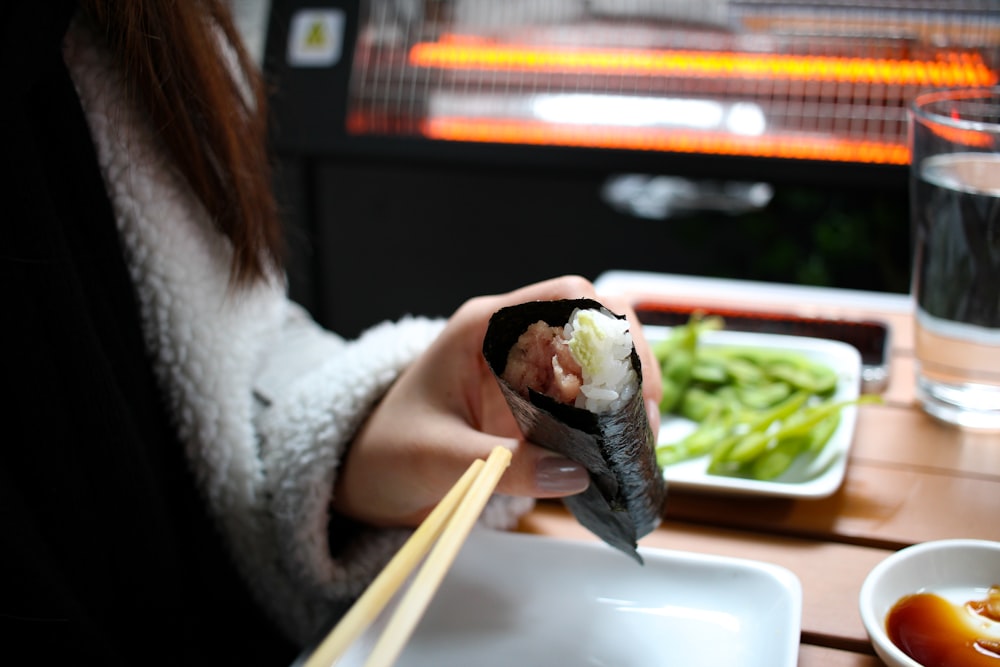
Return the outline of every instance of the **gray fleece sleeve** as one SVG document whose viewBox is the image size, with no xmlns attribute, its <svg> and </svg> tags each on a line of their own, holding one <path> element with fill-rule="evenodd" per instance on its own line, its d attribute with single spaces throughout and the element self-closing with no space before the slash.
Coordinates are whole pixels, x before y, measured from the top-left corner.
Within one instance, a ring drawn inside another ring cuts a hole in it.
<svg viewBox="0 0 1000 667">
<path fill-rule="evenodd" d="M 441 332 L 443 321 L 415 318 L 379 325 L 350 342 L 321 329 L 286 297 L 282 279 L 233 292 L 229 277 L 232 249 L 163 148 L 147 116 L 128 104 L 114 61 L 86 24 L 74 22 L 65 40 L 64 55 L 85 110 L 139 306 L 145 344 L 196 481 L 240 571 L 259 600 L 291 638 L 306 643 L 365 587 L 406 537 L 406 531 L 358 531 L 334 558 L 328 546 L 329 502 L 340 459 L 353 434 L 397 376 Z M 493 506 L 485 518 L 497 524 L 510 523 L 525 500 Z"/>
<path fill-rule="evenodd" d="M 331 613 L 359 594 L 406 537 L 406 531 L 370 530 L 353 535 L 354 542 L 337 561 L 331 557 L 328 538 L 329 502 L 341 458 L 356 429 L 401 371 L 428 346 L 444 325 L 440 321 L 412 318 L 376 326 L 354 341 L 346 341 L 320 329 L 295 308 L 289 315 L 281 341 L 271 346 L 254 382 L 258 408 L 255 418 L 270 514 L 281 565 L 296 593 L 284 602 L 292 608 L 274 610 L 294 638 L 307 642 Z"/>
<path fill-rule="evenodd" d="M 332 536 L 341 543 L 334 557 L 330 550 L 330 499 L 341 459 L 354 433 L 401 371 L 429 346 L 444 324 L 439 320 L 413 318 L 377 325 L 352 342 L 343 340 L 319 329 L 298 312 L 289 317 L 282 344 L 276 347 L 258 373 L 256 391 L 260 407 L 256 422 L 275 536 L 281 547 L 282 568 L 298 586 L 300 598 L 291 609 L 279 610 L 279 617 L 291 620 L 291 629 L 298 640 L 307 641 L 363 591 L 408 536 L 410 531 L 360 528 L 345 536 Z M 496 497 L 484 513 L 482 523 L 495 527 L 510 527 L 531 505 L 530 499 Z"/>
</svg>

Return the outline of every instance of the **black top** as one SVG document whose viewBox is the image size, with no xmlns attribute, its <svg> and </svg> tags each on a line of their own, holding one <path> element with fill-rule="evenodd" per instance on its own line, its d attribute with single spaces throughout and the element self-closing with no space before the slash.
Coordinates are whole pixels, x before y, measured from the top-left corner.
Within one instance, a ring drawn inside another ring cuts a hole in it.
<svg viewBox="0 0 1000 667">
<path fill-rule="evenodd" d="M 0 2 L 0 83 L 6 90 L 0 102 L 0 137 L 2 208 L 0 227 L 0 291 L 4 316 L 0 328 L 3 431 L 0 442 L 0 649 L 5 656 L 31 655 L 33 664 L 64 664 L 288 665 L 297 654 L 262 617 L 236 574 L 198 496 L 146 356 L 131 284 L 124 264 L 109 203 L 80 105 L 61 55 L 61 42 L 74 7 L 71 1 Z"/>
</svg>

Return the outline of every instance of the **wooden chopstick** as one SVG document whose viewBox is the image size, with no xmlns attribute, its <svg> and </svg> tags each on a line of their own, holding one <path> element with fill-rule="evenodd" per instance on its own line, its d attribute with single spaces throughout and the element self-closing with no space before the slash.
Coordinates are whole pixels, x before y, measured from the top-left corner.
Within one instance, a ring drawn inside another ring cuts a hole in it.
<svg viewBox="0 0 1000 667">
<path fill-rule="evenodd" d="M 364 667 L 390 667 L 395 661 L 429 603 L 512 458 L 510 450 L 499 446 L 494 448 L 466 495 L 462 499 L 435 546 L 404 596 L 372 651 Z"/>
<path fill-rule="evenodd" d="M 304 667 L 328 667 L 336 662 L 350 646 L 378 616 L 412 572 L 430 551 L 430 555 L 408 589 L 372 650 L 364 667 L 388 667 L 394 663 L 441 582 L 512 458 L 510 450 L 498 445 L 486 460 L 476 459 L 339 622 L 306 660 Z"/>
<path fill-rule="evenodd" d="M 484 464 L 483 460 L 477 458 L 406 542 L 333 629 L 313 652 L 305 663 L 305 667 L 330 667 L 375 619 L 438 538 L 461 499 L 468 491 Z"/>
</svg>

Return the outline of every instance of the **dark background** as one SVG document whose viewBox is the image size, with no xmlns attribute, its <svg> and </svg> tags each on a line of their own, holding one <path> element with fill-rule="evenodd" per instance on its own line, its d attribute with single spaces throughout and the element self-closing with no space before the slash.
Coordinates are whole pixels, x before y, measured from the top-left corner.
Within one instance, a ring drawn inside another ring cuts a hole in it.
<svg viewBox="0 0 1000 667">
<path fill-rule="evenodd" d="M 273 88 L 274 143 L 278 154 L 278 188 L 290 228 L 292 293 L 322 324 L 350 337 L 378 321 L 407 314 L 447 315 L 469 297 L 505 291 L 559 274 L 575 273 L 594 279 L 607 270 L 639 270 L 900 292 L 907 292 L 909 237 L 905 168 L 637 152 L 497 146 L 349 136 L 344 132 L 345 102 L 355 36 L 348 27 L 343 48 L 345 56 L 335 67 L 315 70 L 285 66 L 287 23 L 295 9 L 323 4 L 344 9 L 349 27 L 358 19 L 356 1 L 284 0 L 273 2 L 264 66 Z M 763 209 L 734 214 L 697 210 L 663 219 L 641 218 L 614 208 L 601 195 L 608 177 L 622 173 L 680 176 L 696 182 L 767 182 L 774 195 Z"/>
<path fill-rule="evenodd" d="M 824 186 L 820 183 L 772 183 L 775 194 L 765 209 L 738 214 L 693 212 L 666 219 L 644 219 L 614 209 L 600 195 L 608 174 L 590 170 L 498 167 L 468 164 L 330 158 L 284 163 L 286 210 L 298 221 L 293 233 L 294 262 L 291 273 L 293 295 L 329 327 L 349 336 L 380 320 L 410 313 L 446 316 L 468 297 L 512 289 L 527 283 L 568 272 L 594 279 L 607 270 L 639 270 L 900 292 L 908 291 L 909 228 L 905 187 Z"/>
</svg>

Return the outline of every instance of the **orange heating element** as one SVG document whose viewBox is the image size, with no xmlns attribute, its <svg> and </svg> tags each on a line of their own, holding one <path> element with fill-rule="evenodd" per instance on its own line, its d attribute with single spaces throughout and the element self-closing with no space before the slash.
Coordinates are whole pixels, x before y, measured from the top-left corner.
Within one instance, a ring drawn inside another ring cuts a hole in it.
<svg viewBox="0 0 1000 667">
<path fill-rule="evenodd" d="M 909 153 L 905 146 L 885 141 L 867 141 L 799 135 L 779 135 L 756 137 L 741 137 L 722 132 L 681 132 L 649 129 L 617 128 L 613 130 L 598 127 L 554 125 L 533 121 L 472 119 L 443 117 L 426 120 L 422 127 L 423 135 L 432 139 L 456 141 L 540 145 L 592 147 L 615 149 L 783 158 L 792 159 L 904 165 L 908 163 Z"/>
<path fill-rule="evenodd" d="M 417 67 L 472 70 L 684 77 L 851 82 L 944 87 L 961 86 L 988 86 L 998 82 L 997 74 L 986 65 L 979 54 L 972 52 L 950 51 L 926 60 L 748 53 L 719 51 L 627 49 L 560 48 L 494 44 L 477 38 L 446 35 L 440 41 L 419 43 L 412 47 L 409 54 L 409 63 Z"/>
<path fill-rule="evenodd" d="M 948 51 L 925 60 L 748 53 L 726 51 L 566 48 L 494 43 L 477 37 L 449 35 L 436 42 L 418 43 L 411 48 L 408 61 L 412 66 L 448 70 L 555 73 L 620 76 L 625 75 L 676 78 L 822 82 L 944 87 L 959 86 L 981 87 L 997 84 L 998 76 L 976 52 Z M 734 136 L 725 132 L 685 131 L 555 124 L 531 120 L 441 116 L 425 119 L 420 130 L 428 138 L 451 141 L 576 146 L 887 164 L 906 164 L 910 158 L 903 141 L 890 139 L 862 140 L 802 133 L 789 133 L 752 137 Z M 364 121 L 355 115 L 352 129 L 363 131 Z"/>
</svg>

